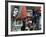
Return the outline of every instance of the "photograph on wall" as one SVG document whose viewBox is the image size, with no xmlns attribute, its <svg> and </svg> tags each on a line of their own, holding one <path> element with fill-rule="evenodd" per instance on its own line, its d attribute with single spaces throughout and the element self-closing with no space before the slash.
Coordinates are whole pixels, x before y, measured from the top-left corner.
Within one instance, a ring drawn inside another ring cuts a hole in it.
<svg viewBox="0 0 46 37">
<path fill-rule="evenodd" d="M 43 21 L 45 21 L 43 19 L 44 15 L 43 17 L 44 11 L 44 5 L 43 4 L 39 4 L 29 3 L 19 3 L 13 2 L 15 3 L 11 2 L 8 2 L 8 35 L 12 35 L 21 34 L 32 34 L 37 33 L 35 34 L 39 33 L 37 34 L 42 33 L 44 32 L 44 28 L 43 25 L 44 27 L 43 23 L 44 25 Z"/>
</svg>

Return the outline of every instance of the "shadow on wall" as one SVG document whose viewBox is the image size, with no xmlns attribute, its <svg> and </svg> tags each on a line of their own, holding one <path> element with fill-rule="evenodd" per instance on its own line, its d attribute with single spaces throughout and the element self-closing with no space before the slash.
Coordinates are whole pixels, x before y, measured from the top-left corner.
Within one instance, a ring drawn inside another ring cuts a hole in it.
<svg viewBox="0 0 46 37">
<path fill-rule="evenodd" d="M 7 37 L 19 37 L 17 36 L 4 36 Z"/>
</svg>

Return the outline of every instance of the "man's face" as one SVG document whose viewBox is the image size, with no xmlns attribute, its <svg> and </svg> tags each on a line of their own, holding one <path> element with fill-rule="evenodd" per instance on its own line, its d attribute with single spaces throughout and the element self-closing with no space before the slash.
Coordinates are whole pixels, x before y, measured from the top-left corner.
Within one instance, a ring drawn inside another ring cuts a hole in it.
<svg viewBox="0 0 46 37">
<path fill-rule="evenodd" d="M 14 10 L 17 14 L 18 10 L 16 7 Z"/>
</svg>

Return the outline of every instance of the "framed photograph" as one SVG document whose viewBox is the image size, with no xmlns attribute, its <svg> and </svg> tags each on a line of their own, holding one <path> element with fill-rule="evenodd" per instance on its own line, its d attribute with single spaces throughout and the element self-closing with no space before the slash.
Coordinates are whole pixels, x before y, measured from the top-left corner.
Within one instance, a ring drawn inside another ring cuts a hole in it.
<svg viewBox="0 0 46 37">
<path fill-rule="evenodd" d="M 36 2 L 29 2 L 15 1 L 6 1 L 5 4 L 5 35 L 7 36 L 8 35 L 12 36 L 15 35 L 13 36 L 20 35 L 31 35 L 40 34 L 44 34 L 45 32 L 45 4 L 44 3 Z"/>
</svg>

